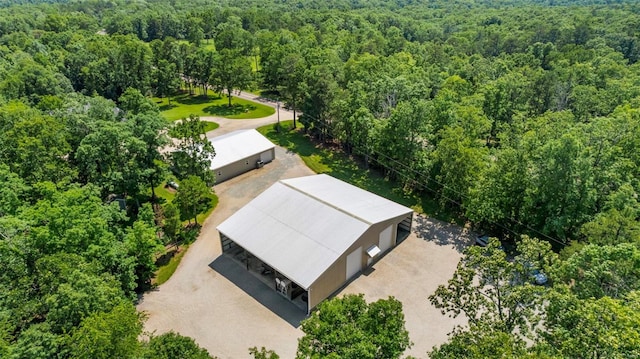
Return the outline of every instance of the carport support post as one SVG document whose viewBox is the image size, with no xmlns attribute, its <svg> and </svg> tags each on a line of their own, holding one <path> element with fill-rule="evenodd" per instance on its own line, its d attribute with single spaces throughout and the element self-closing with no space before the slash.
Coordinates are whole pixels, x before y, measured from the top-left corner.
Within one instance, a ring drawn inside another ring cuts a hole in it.
<svg viewBox="0 0 640 359">
<path fill-rule="evenodd" d="M 247 250 L 245 248 L 244 250 L 245 256 L 246 270 L 248 271 L 249 269 L 248 254 Z"/>
</svg>

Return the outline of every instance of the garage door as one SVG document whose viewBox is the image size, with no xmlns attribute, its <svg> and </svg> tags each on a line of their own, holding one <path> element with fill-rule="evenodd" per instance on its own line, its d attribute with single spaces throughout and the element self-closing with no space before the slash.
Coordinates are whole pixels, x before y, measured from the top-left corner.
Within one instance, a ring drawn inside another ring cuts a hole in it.
<svg viewBox="0 0 640 359">
<path fill-rule="evenodd" d="M 347 256 L 346 275 L 346 279 L 348 280 L 360 271 L 361 271 L 362 257 L 362 247 L 359 247 Z"/>
<path fill-rule="evenodd" d="M 266 162 L 264 163 L 271 162 L 273 159 L 273 150 L 267 150 L 269 151 L 262 152 L 260 155 L 260 157 L 261 161 Z"/>
<path fill-rule="evenodd" d="M 391 248 L 393 241 L 393 236 L 392 238 L 393 230 L 393 225 L 391 225 L 385 229 L 380 233 L 379 240 L 379 247 L 382 252 L 384 252 Z"/>
</svg>

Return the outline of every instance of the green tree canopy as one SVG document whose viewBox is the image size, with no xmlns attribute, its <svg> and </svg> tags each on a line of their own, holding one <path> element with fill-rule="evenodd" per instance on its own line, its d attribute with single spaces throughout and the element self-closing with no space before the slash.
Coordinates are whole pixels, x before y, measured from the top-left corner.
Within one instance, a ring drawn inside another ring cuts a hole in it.
<svg viewBox="0 0 640 359">
<path fill-rule="evenodd" d="M 601 245 L 587 245 L 568 259 L 560 264 L 555 272 L 555 279 L 569 286 L 574 294 L 581 299 L 609 297 L 614 298 L 622 298 L 631 291 L 640 290 L 640 251 L 637 246 L 630 244 L 620 244 L 615 246 Z"/>
<path fill-rule="evenodd" d="M 211 190 L 201 178 L 196 176 L 189 176 L 180 183 L 174 202 L 178 208 L 183 220 L 189 220 L 194 219 L 197 226 L 197 215 L 204 212 L 210 208 L 213 194 Z"/>
<path fill-rule="evenodd" d="M 145 346 L 143 359 L 172 359 L 176 358 L 187 359 L 215 359 L 206 350 L 198 346 L 192 338 L 182 336 L 172 331 L 158 336 L 152 336 Z"/>
<path fill-rule="evenodd" d="M 139 351 L 140 345 L 138 338 L 142 331 L 143 315 L 137 312 L 134 306 L 128 303 L 124 303 L 114 307 L 111 311 L 99 312 L 86 318 L 81 324 L 71 335 L 69 339 L 70 357 L 75 359 L 126 358 L 134 357 Z"/>
<path fill-rule="evenodd" d="M 545 288 L 534 285 L 533 270 L 548 270 L 548 266 L 554 261 L 555 256 L 550 250 L 550 245 L 546 242 L 525 237 L 518 244 L 519 255 L 512 261 L 508 261 L 505 253 L 499 246 L 499 242 L 492 237 L 486 247 L 473 246 L 467 249 L 453 276 L 446 285 L 440 285 L 434 294 L 429 297 L 430 302 L 443 313 L 456 317 L 461 314 L 467 318 L 471 327 L 489 329 L 499 332 L 517 334 L 522 337 L 530 337 L 539 319 L 539 313 L 543 305 Z"/>
<path fill-rule="evenodd" d="M 178 140 L 178 148 L 171 155 L 172 169 L 180 181 L 190 176 L 199 176 L 207 185 L 212 186 L 214 182 L 214 175 L 210 168 L 211 161 L 215 155 L 215 150 L 206 136 L 204 124 L 198 117 L 192 115 L 188 118 L 183 119 L 172 128 L 171 135 Z"/>
<path fill-rule="evenodd" d="M 341 298 L 335 298 L 321 303 L 317 310 L 307 319 L 302 322 L 301 327 L 305 335 L 299 339 L 298 346 L 297 358 L 399 358 L 405 350 L 411 346 L 408 333 L 404 326 L 404 315 L 402 311 L 402 304 L 394 298 L 382 299 L 372 303 L 366 303 L 362 294 L 360 295 L 347 295 Z"/>
</svg>

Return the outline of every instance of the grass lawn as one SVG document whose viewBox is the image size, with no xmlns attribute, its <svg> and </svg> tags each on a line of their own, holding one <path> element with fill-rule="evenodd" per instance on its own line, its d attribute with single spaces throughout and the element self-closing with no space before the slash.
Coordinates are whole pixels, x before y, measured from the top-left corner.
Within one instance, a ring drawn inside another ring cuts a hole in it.
<svg viewBox="0 0 640 359">
<path fill-rule="evenodd" d="M 168 98 L 152 98 L 153 101 L 158 104 L 162 114 L 167 120 L 174 121 L 183 118 L 187 118 L 190 114 L 201 116 L 214 116 L 235 119 L 246 119 L 266 117 L 275 113 L 275 109 L 271 107 L 236 97 L 232 97 L 232 106 L 228 107 L 228 97 L 225 95 L 220 96 L 210 90 L 208 98 L 202 95 L 191 96 L 187 94 L 182 94 L 172 97 L 170 105 Z"/>
<path fill-rule="evenodd" d="M 160 285 L 167 281 L 175 271 L 191 243 L 185 243 L 179 245 L 177 249 L 175 247 L 167 251 L 156 261 L 158 268 L 152 281 L 152 284 L 156 285 Z M 160 203 L 170 203 L 175 197 L 175 190 L 166 187 L 164 182 L 155 188 L 155 193 L 160 199 Z M 214 210 L 218 203 L 218 198 L 214 193 L 209 209 L 205 212 L 197 215 L 197 222 L 201 225 Z M 182 225 L 187 225 L 190 221 L 184 221 Z"/>
<path fill-rule="evenodd" d="M 301 131 L 302 126 L 297 130 L 292 129 L 293 121 L 281 121 L 283 129 L 279 134 L 276 130 L 274 125 L 268 125 L 258 128 L 258 131 L 267 137 L 273 142 L 298 154 L 309 168 L 318 173 L 326 173 L 334 177 L 411 208 L 417 212 L 449 222 L 463 223 L 461 219 L 448 212 L 444 212 L 436 201 L 424 194 L 420 195 L 403 191 L 399 184 L 383 176 L 376 169 L 367 169 L 364 164 L 340 151 L 318 147 Z"/>
<path fill-rule="evenodd" d="M 176 191 L 172 189 L 165 186 L 166 182 L 164 182 L 155 188 L 155 192 L 161 203 L 168 203 L 172 202 L 176 195 Z M 198 223 L 201 225 L 212 212 L 218 204 L 218 197 L 214 194 L 210 204 L 209 209 L 205 212 L 198 214 L 196 218 Z M 187 225 L 190 221 L 184 221 L 183 224 Z"/>
<path fill-rule="evenodd" d="M 155 274 L 152 284 L 156 285 L 160 285 L 166 282 L 170 278 L 177 268 L 182 258 L 186 252 L 190 244 L 185 244 L 171 250 L 164 254 L 158 269 Z"/>
<path fill-rule="evenodd" d="M 168 187 L 165 187 L 166 182 L 163 182 L 154 189 L 157 197 L 161 199 L 163 199 L 167 202 L 171 202 L 174 199 L 175 195 L 175 190 L 172 189 Z"/>
<path fill-rule="evenodd" d="M 205 132 L 208 132 L 214 130 L 219 127 L 219 124 L 215 122 L 209 121 L 204 121 L 205 125 Z"/>
</svg>

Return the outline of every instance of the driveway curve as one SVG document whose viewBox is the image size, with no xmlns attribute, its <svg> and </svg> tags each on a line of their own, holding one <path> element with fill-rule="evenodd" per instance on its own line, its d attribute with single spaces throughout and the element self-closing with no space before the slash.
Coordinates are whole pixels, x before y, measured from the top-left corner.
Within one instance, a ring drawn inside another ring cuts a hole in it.
<svg viewBox="0 0 640 359">
<path fill-rule="evenodd" d="M 237 130 L 257 128 L 268 124 L 277 123 L 279 118 L 280 121 L 293 120 L 293 112 L 285 109 L 282 105 L 279 110 L 272 115 L 266 117 L 253 119 L 233 119 L 211 116 L 201 116 L 200 119 L 204 121 L 216 122 L 221 126 L 216 129 L 208 132 L 207 137 L 213 137 L 228 133 Z M 262 103 L 268 106 L 276 108 L 277 104 L 271 101 L 249 93 L 241 93 L 240 95 L 236 94 L 234 96 L 253 101 Z M 299 117 L 300 113 L 298 112 L 295 117 Z"/>
</svg>

